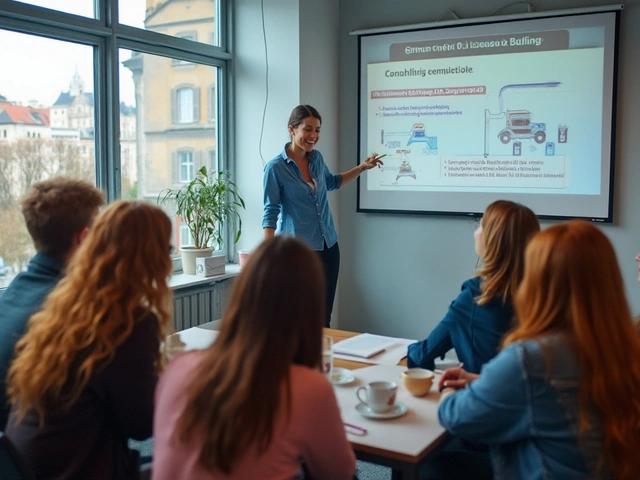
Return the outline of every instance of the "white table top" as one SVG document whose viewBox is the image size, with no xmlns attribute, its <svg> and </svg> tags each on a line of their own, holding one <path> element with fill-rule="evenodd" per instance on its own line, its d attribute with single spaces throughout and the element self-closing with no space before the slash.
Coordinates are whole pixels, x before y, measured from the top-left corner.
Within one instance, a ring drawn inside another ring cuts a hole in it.
<svg viewBox="0 0 640 480">
<path fill-rule="evenodd" d="M 340 408 L 343 421 L 367 429 L 368 433 L 364 436 L 348 434 L 348 438 L 356 450 L 360 450 L 399 460 L 416 463 L 429 453 L 447 436 L 446 431 L 439 423 L 437 415 L 439 395 L 437 391 L 437 378 L 430 392 L 424 397 L 415 397 L 409 394 L 402 383 L 401 374 L 407 367 L 384 365 L 376 365 L 352 371 L 357 379 L 349 385 L 333 386 Z M 359 402 L 356 396 L 356 389 L 374 380 L 388 380 L 397 382 L 398 388 L 396 400 L 407 405 L 409 411 L 402 416 L 394 419 L 377 420 L 364 417 L 354 409 Z"/>
</svg>

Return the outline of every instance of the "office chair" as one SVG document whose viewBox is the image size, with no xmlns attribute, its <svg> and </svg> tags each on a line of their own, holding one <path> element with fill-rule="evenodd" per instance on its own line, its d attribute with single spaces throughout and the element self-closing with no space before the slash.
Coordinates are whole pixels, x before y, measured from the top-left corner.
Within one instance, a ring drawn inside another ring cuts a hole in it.
<svg viewBox="0 0 640 480">
<path fill-rule="evenodd" d="M 35 480 L 35 477 L 30 468 L 23 459 L 18 451 L 8 437 L 2 432 L 0 432 L 0 477 L 4 480 Z"/>
</svg>

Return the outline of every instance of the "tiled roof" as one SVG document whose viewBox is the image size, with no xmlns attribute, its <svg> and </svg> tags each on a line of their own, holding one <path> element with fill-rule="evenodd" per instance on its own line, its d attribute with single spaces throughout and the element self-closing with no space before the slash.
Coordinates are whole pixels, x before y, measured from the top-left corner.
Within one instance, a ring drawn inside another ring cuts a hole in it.
<svg viewBox="0 0 640 480">
<path fill-rule="evenodd" d="M 85 128 L 79 130 L 79 135 L 81 139 L 91 139 L 95 138 L 95 130 L 92 128 Z"/>
<path fill-rule="evenodd" d="M 120 111 L 121 115 L 135 115 L 136 111 L 135 107 L 127 105 L 123 102 L 121 102 L 120 105 Z"/>
<path fill-rule="evenodd" d="M 49 108 L 34 108 L 26 106 L 10 105 L 5 105 L 4 110 L 0 115 L 0 124 L 19 124 L 50 126 L 49 112 Z"/>
<path fill-rule="evenodd" d="M 72 105 L 76 97 L 68 92 L 61 92 L 57 100 L 55 101 L 53 106 L 63 106 Z M 83 93 L 86 101 L 89 105 L 94 105 L 94 98 L 92 93 Z"/>
</svg>

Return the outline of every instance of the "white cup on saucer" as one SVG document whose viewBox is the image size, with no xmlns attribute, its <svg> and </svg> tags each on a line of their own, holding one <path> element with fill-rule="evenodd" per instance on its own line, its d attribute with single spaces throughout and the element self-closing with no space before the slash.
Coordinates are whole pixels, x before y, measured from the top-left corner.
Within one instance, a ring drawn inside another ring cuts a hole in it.
<svg viewBox="0 0 640 480">
<path fill-rule="evenodd" d="M 387 381 L 375 381 L 368 383 L 365 387 L 360 387 L 356 390 L 356 394 L 359 400 L 371 409 L 374 413 L 382 413 L 387 412 L 394 407 L 397 393 L 397 385 L 395 382 Z M 365 398 L 361 397 L 361 393 L 365 394 Z"/>
</svg>

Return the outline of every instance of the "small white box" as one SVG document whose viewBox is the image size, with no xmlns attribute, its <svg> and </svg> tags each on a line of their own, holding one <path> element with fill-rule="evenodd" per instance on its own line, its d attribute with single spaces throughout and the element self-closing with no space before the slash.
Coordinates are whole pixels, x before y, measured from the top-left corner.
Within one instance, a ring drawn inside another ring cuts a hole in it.
<svg viewBox="0 0 640 480">
<path fill-rule="evenodd" d="M 213 276 L 220 275 L 225 273 L 225 256 L 221 254 L 209 257 L 202 257 L 196 259 L 196 275 L 207 277 Z"/>
</svg>

